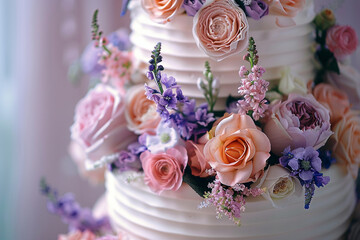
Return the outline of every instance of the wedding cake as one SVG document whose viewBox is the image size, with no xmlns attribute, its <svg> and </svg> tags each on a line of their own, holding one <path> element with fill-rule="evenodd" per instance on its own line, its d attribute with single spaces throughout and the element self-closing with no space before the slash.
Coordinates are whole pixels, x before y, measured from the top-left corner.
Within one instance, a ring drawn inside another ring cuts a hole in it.
<svg viewBox="0 0 360 240">
<path fill-rule="evenodd" d="M 93 32 L 98 59 L 89 69 L 96 71 L 101 80 L 77 105 L 72 132 L 72 152 L 83 153 L 77 160 L 83 173 L 96 175 L 97 180 L 105 178 L 107 213 L 114 231 L 133 239 L 339 239 L 345 237 L 356 203 L 355 186 L 360 160 L 360 116 L 352 107 L 356 106 L 338 79 L 345 76 L 342 60 L 357 48 L 357 36 L 351 27 L 338 25 L 332 12 L 327 9 L 315 15 L 313 0 L 132 0 L 123 3 L 131 12 L 131 50 L 127 50 L 120 34 L 104 37 L 97 22 L 97 10 L 93 19 Z"/>
</svg>

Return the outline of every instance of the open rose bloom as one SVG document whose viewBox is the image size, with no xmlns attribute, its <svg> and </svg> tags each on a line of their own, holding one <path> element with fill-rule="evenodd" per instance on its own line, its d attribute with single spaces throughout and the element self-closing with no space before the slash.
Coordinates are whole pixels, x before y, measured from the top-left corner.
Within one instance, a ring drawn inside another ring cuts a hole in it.
<svg viewBox="0 0 360 240">
<path fill-rule="evenodd" d="M 86 159 L 92 162 L 99 160 L 104 156 L 113 154 L 127 147 L 132 142 L 136 140 L 135 135 L 127 128 L 124 114 L 125 104 L 123 98 L 118 91 L 111 87 L 103 84 L 98 84 L 94 89 L 90 90 L 87 94 L 78 104 L 75 111 L 74 123 L 71 128 L 71 138 L 79 144 L 83 149 L 85 153 Z"/>
<path fill-rule="evenodd" d="M 271 109 L 271 114 L 264 127 L 264 131 L 269 138 L 271 143 L 271 151 L 277 155 L 281 155 L 285 148 L 289 146 L 293 149 L 300 147 L 312 146 L 315 150 L 325 145 L 328 139 L 332 134 L 330 127 L 330 116 L 329 111 L 310 94 L 304 96 L 296 94 L 290 94 L 285 102 L 279 102 L 273 105 Z"/>
<path fill-rule="evenodd" d="M 230 56 L 241 52 L 247 47 L 248 37 L 248 30 L 249 28 L 246 16 L 243 10 L 234 3 L 233 0 L 208 0 L 196 14 L 193 21 L 193 35 L 198 47 L 202 50 L 211 58 L 220 61 Z"/>
<path fill-rule="evenodd" d="M 270 142 L 267 136 L 262 131 L 258 130 L 252 119 L 247 115 L 234 114 L 222 120 L 216 127 L 215 132 L 215 136 L 206 143 L 204 149 L 204 154 L 211 167 L 216 171 L 221 183 L 230 186 L 240 183 L 255 181 L 262 175 L 266 164 L 266 160 L 270 157 Z"/>
<path fill-rule="evenodd" d="M 161 23 L 165 23 L 170 21 L 181 9 L 183 2 L 182 0 L 142 0 L 142 5 L 145 11 L 149 14 L 150 18 L 156 22 Z"/>
</svg>

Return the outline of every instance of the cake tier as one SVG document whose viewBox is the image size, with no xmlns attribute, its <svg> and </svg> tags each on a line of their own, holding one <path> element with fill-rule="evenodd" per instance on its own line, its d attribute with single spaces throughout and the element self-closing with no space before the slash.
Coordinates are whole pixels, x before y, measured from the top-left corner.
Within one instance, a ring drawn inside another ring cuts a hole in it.
<svg viewBox="0 0 360 240">
<path fill-rule="evenodd" d="M 241 65 L 250 65 L 242 59 L 245 54 L 245 52 L 231 56 L 220 62 L 213 61 L 197 47 L 192 33 L 193 17 L 188 16 L 184 13 L 176 16 L 171 22 L 164 24 L 160 24 L 153 22 L 140 6 L 138 1 L 132 1 L 131 41 L 135 47 L 133 49 L 135 58 L 141 62 L 147 65 L 152 51 L 157 42 L 162 42 L 162 53 L 164 61 L 165 72 L 175 77 L 188 97 L 203 99 L 202 93 L 197 89 L 196 84 L 198 78 L 203 77 L 204 63 L 208 60 L 215 76 L 220 80 L 221 84 L 218 106 L 224 106 L 224 101 L 230 94 L 237 95 L 237 89 L 240 83 L 238 72 Z M 313 41 L 312 33 L 313 29 L 311 22 L 315 15 L 313 0 L 308 0 L 305 7 L 294 19 L 296 26 L 280 28 L 275 24 L 276 16 L 268 15 L 257 21 L 252 19 L 248 19 L 249 25 L 249 36 L 253 36 L 256 42 L 260 58 L 259 64 L 266 68 L 265 79 L 271 82 L 280 78 L 284 67 L 289 67 L 294 73 L 303 77 L 305 82 L 313 78 L 313 73 L 314 65 L 312 60 L 313 56 L 311 49 Z"/>
<path fill-rule="evenodd" d="M 335 165 L 323 173 L 331 178 L 330 183 L 324 188 L 316 189 L 309 211 L 304 209 L 304 198 L 299 198 L 283 208 L 274 208 L 270 202 L 261 197 L 253 198 L 248 198 L 245 211 L 242 216 L 242 225 L 239 227 L 225 217 L 221 220 L 215 217 L 215 211 L 213 207 L 198 209 L 199 204 L 203 199 L 196 194 L 186 183 L 176 192 L 164 192 L 160 195 L 153 193 L 144 183 L 141 179 L 127 183 L 127 179 L 130 173 L 124 173 L 118 176 L 107 171 L 106 179 L 108 211 L 115 230 L 124 229 L 135 235 L 135 239 L 148 239 L 165 240 L 190 239 L 194 240 L 207 239 L 220 239 L 224 240 L 237 239 L 285 240 L 292 239 L 339 239 L 347 229 L 350 217 L 355 205 L 354 181 L 350 175 L 345 173 L 340 167 Z"/>
</svg>

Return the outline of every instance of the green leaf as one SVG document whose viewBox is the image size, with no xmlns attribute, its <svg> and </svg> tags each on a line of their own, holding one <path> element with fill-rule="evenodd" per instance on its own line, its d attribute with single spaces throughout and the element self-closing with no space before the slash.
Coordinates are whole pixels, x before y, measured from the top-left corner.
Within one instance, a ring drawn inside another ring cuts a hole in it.
<svg viewBox="0 0 360 240">
<path fill-rule="evenodd" d="M 216 177 L 212 176 L 206 178 L 202 178 L 195 176 L 194 177 L 191 173 L 191 168 L 188 166 L 187 166 L 184 173 L 183 177 L 183 181 L 189 185 L 196 193 L 202 197 L 204 196 L 205 192 L 211 191 L 211 189 L 207 187 L 209 183 L 214 181 Z"/>
</svg>

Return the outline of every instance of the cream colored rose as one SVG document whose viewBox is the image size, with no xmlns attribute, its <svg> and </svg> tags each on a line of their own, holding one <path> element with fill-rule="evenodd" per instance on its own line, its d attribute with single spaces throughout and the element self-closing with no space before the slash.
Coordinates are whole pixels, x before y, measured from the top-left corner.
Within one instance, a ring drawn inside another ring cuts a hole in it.
<svg viewBox="0 0 360 240">
<path fill-rule="evenodd" d="M 266 189 L 262 196 L 266 199 L 270 201 L 273 206 L 277 208 L 286 206 L 291 203 L 296 199 L 303 198 L 304 194 L 304 189 L 301 185 L 298 179 L 294 177 L 291 177 L 289 171 L 282 167 L 278 165 L 274 165 L 269 167 L 265 172 L 258 184 L 257 187 L 264 188 Z"/>
<path fill-rule="evenodd" d="M 137 134 L 141 134 L 147 132 L 155 132 L 156 129 L 161 119 L 159 115 L 156 111 L 156 104 L 151 100 L 147 99 L 145 94 L 145 90 L 143 85 L 136 85 L 127 91 L 126 96 L 126 104 L 125 115 L 127 123 L 128 128 L 133 131 Z"/>
<path fill-rule="evenodd" d="M 360 163 L 360 119 L 359 115 L 354 112 L 350 111 L 335 125 L 332 129 L 334 133 L 331 139 L 333 154 L 337 161 L 339 163 L 347 167 L 348 170 L 352 175 L 355 179 L 357 176 Z"/>
<path fill-rule="evenodd" d="M 150 18 L 159 23 L 164 23 L 169 22 L 180 10 L 181 12 L 181 8 L 183 1 L 181 0 L 142 0 L 142 5 L 145 11 L 149 14 Z"/>
<path fill-rule="evenodd" d="M 218 61 L 220 61 L 231 55 L 237 54 L 246 48 L 248 41 L 248 23 L 246 17 L 246 15 L 241 8 L 236 5 L 232 0 L 208 0 L 195 16 L 193 22 L 193 35 L 198 47 L 206 53 L 210 57 Z"/>
<path fill-rule="evenodd" d="M 292 74 L 291 70 L 288 66 L 282 71 L 282 75 L 281 78 L 279 82 L 279 91 L 284 94 L 289 95 L 291 93 L 295 93 L 303 95 L 307 94 L 307 88 L 305 79 L 303 79 L 299 76 Z"/>
<path fill-rule="evenodd" d="M 253 121 L 248 115 L 232 114 L 232 115 L 222 120 L 216 127 L 214 137 L 209 140 L 205 145 L 204 150 L 204 154 L 205 158 L 216 172 L 221 183 L 230 186 L 240 183 L 255 181 L 262 176 L 266 162 L 270 155 L 270 142 L 267 136 L 257 128 Z"/>
</svg>

